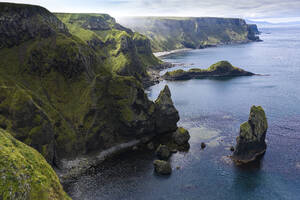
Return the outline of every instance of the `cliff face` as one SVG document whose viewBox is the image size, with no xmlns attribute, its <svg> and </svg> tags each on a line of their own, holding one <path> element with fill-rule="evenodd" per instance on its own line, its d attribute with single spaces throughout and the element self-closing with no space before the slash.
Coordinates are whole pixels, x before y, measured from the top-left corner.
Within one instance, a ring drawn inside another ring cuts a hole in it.
<svg viewBox="0 0 300 200">
<path fill-rule="evenodd" d="M 131 18 L 120 18 L 119 23 L 141 33 L 146 35 L 151 41 L 152 49 L 155 51 L 164 51 L 182 48 L 201 48 L 212 45 L 238 43 L 258 40 L 259 39 L 243 19 L 225 18 L 203 18 L 157 17 L 133 17 Z"/>
<path fill-rule="evenodd" d="M 105 14 L 75 14 L 57 13 L 56 16 L 65 23 L 70 31 L 70 33 L 80 38 L 89 46 L 93 49 L 107 68 L 107 69 L 120 75 L 132 75 L 139 79 L 147 76 L 146 69 L 147 67 L 159 64 L 160 61 L 152 54 L 152 52 L 149 39 L 138 33 L 134 33 L 129 29 L 122 26 L 115 21 L 115 19 Z"/>
<path fill-rule="evenodd" d="M 38 200 L 42 199 L 47 200 L 68 200 L 70 199 L 63 190 L 58 178 L 52 168 L 38 152 L 32 148 L 18 141 L 7 132 L 0 128 L 0 171 L 1 175 L 0 182 L 0 199 L 27 200 Z"/>
<path fill-rule="evenodd" d="M 92 36 L 93 40 L 82 39 L 93 30 L 100 34 L 100 29 L 110 31 L 112 18 L 106 15 L 103 16 L 107 23 L 84 19 L 80 22 L 85 29 L 70 25 L 66 26 L 55 16 L 43 8 L 34 6 L 0 3 L 0 30 L 9 30 L 1 34 L 0 63 L 0 127 L 9 131 L 14 137 L 38 150 L 47 160 L 51 164 L 59 166 L 61 159 L 75 157 L 79 155 L 95 151 L 99 152 L 118 144 L 147 136 L 154 136 L 159 127 L 158 122 L 164 111 L 157 105 L 148 99 L 139 81 L 134 76 L 120 76 L 112 70 L 112 65 L 120 60 L 107 52 L 109 45 L 115 45 L 119 48 L 111 50 L 120 56 L 124 56 L 123 50 L 131 54 L 132 49 L 128 47 L 132 44 L 136 52 L 148 52 L 152 51 L 141 47 L 146 40 L 134 35 L 128 30 L 116 24 L 112 25 L 118 28 L 114 34 L 109 34 L 103 42 L 96 33 Z M 43 34 L 39 31 L 32 32 L 31 27 L 41 28 L 52 34 Z M 174 126 L 163 132 L 176 131 L 176 122 L 171 122 Z M 130 57 L 126 57 L 129 62 L 133 62 Z M 82 38 L 77 36 L 81 34 L 83 30 Z"/>
</svg>

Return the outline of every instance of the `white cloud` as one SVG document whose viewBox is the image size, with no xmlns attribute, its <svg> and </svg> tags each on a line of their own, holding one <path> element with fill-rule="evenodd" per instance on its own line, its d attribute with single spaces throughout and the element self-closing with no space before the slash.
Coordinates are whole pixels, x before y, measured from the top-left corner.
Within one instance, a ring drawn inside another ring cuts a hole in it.
<svg viewBox="0 0 300 200">
<path fill-rule="evenodd" d="M 6 0 L 6 2 L 16 2 L 36 4 L 43 6 L 54 12 L 88 12 L 107 13 L 116 16 L 194 16 L 205 16 L 228 17 L 237 17 L 257 19 L 269 18 L 299 19 L 296 17 L 300 17 L 300 0 L 222 0 L 87 0 L 83 1 L 77 0 L 53 0 L 49 1 L 43 0 Z"/>
</svg>

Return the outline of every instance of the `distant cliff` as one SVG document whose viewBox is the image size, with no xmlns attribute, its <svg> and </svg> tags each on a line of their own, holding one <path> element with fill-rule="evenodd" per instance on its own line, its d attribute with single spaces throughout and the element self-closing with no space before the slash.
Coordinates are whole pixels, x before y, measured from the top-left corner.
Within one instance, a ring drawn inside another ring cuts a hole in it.
<svg viewBox="0 0 300 200">
<path fill-rule="evenodd" d="M 151 41 L 152 50 L 156 52 L 161 51 L 165 51 L 183 48 L 204 48 L 204 47 L 222 44 L 241 43 L 260 40 L 256 35 L 257 33 L 254 29 L 254 25 L 248 25 L 243 19 L 231 18 L 212 18 L 208 17 L 198 18 L 165 17 L 130 17 L 128 18 L 122 18 L 118 20 L 119 23 L 147 36 Z"/>
</svg>

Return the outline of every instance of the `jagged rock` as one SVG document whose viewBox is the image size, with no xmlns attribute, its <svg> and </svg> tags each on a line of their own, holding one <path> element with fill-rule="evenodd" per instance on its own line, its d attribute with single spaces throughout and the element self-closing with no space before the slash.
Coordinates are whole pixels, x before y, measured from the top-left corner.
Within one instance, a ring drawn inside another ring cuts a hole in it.
<svg viewBox="0 0 300 200">
<path fill-rule="evenodd" d="M 267 130 L 268 126 L 267 119 L 264 111 L 261 106 L 252 106 L 250 111 L 250 115 L 248 121 L 241 124 L 240 131 L 239 135 L 236 140 L 237 142 L 232 158 L 236 161 L 240 163 L 246 163 L 250 162 L 254 160 L 265 152 L 267 147 L 265 140 Z"/>
<path fill-rule="evenodd" d="M 157 149 L 156 150 L 156 154 L 159 159 L 166 160 L 170 157 L 171 153 L 169 149 L 166 145 L 159 145 Z"/>
<path fill-rule="evenodd" d="M 153 162 L 155 170 L 158 174 L 164 175 L 168 175 L 172 173 L 172 169 L 170 163 L 166 161 L 162 160 L 156 160 Z"/>
<path fill-rule="evenodd" d="M 172 132 L 177 130 L 177 123 L 179 120 L 179 115 L 177 110 L 175 107 L 171 98 L 171 93 L 169 87 L 166 85 L 159 95 L 155 102 L 156 108 L 156 131 L 159 133 L 163 133 L 170 132 L 172 129 L 171 133 Z"/>
<path fill-rule="evenodd" d="M 176 144 L 181 145 L 182 145 L 188 142 L 190 138 L 189 132 L 185 129 L 181 127 L 179 127 L 173 134 L 173 139 Z"/>
</svg>

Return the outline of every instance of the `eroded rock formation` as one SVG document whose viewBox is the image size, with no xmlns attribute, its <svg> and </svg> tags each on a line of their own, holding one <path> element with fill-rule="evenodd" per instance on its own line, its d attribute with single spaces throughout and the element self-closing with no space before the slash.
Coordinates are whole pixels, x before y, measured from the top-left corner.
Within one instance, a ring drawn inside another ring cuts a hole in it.
<svg viewBox="0 0 300 200">
<path fill-rule="evenodd" d="M 232 157 L 235 162 L 242 163 L 247 163 L 255 160 L 261 155 L 265 153 L 267 146 L 265 140 L 266 135 L 268 127 L 267 119 L 264 111 L 261 106 L 252 106 L 250 112 L 249 118 L 247 122 L 242 123 L 240 127 L 240 131 L 239 135 L 236 140 L 237 143 Z"/>
</svg>

